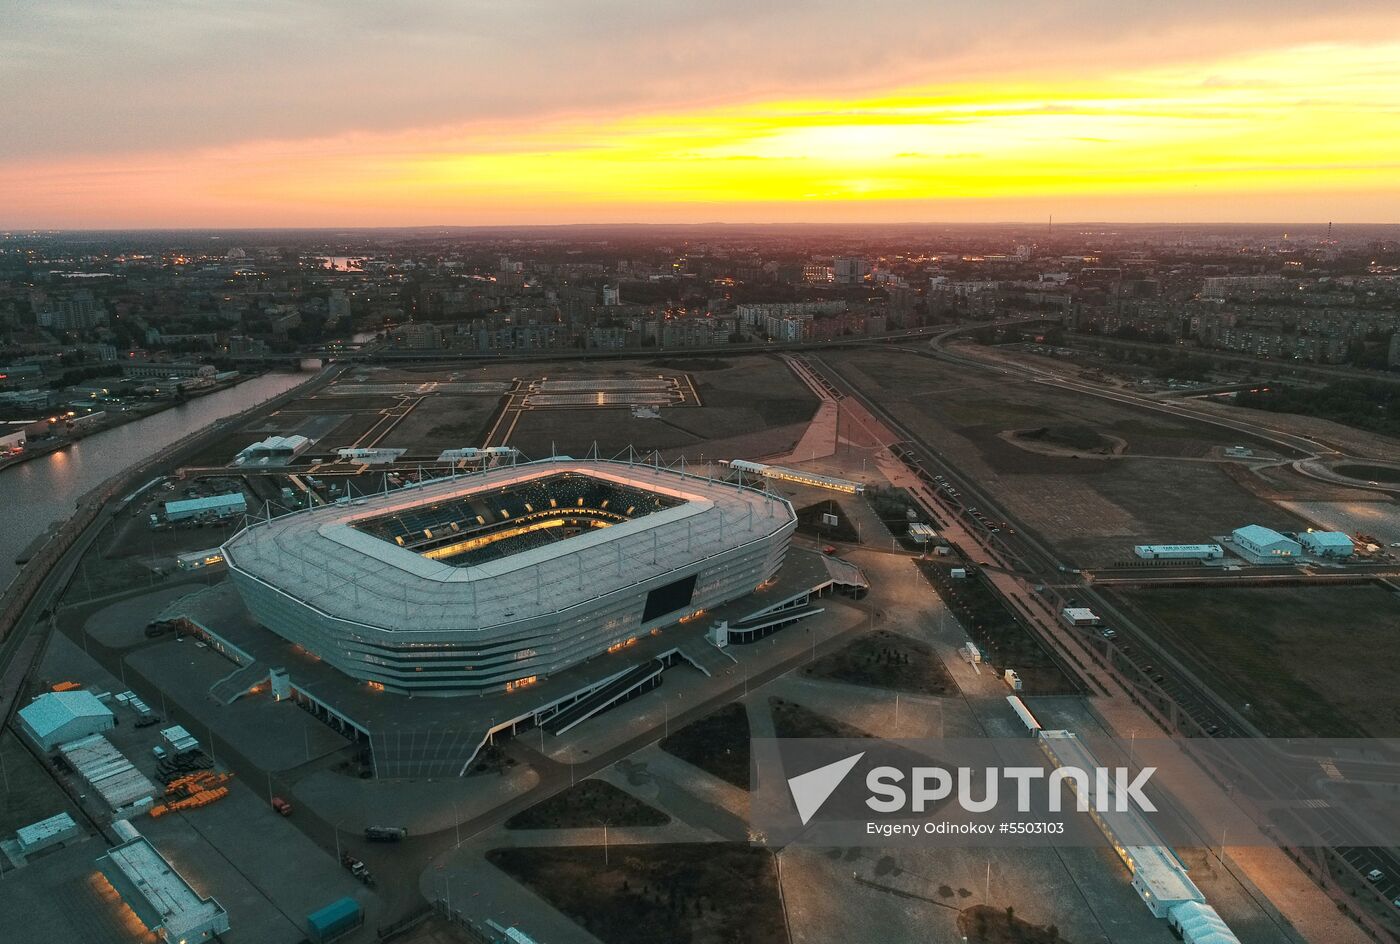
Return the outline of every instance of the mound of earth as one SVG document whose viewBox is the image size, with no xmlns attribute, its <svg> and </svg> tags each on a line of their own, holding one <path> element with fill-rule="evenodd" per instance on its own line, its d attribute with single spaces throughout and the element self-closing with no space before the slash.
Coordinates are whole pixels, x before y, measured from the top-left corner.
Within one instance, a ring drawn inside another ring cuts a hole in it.
<svg viewBox="0 0 1400 944">
<path fill-rule="evenodd" d="M 1023 449 L 1049 455 L 1088 455 L 1107 456 L 1121 454 L 1126 448 L 1126 442 L 1122 439 L 1104 434 L 1091 427 L 1079 425 L 1056 425 L 1006 431 L 1000 434 L 1002 438 Z"/>
</svg>

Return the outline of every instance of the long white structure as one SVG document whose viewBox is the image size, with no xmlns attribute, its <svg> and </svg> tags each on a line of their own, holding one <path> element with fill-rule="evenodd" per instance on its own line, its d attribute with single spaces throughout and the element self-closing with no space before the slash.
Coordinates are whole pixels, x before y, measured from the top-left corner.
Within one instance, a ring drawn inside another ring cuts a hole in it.
<svg viewBox="0 0 1400 944">
<path fill-rule="evenodd" d="M 1168 544 L 1164 545 L 1135 545 L 1134 552 L 1138 558 L 1152 560 L 1216 560 L 1224 558 L 1224 549 L 1218 544 Z"/>
<path fill-rule="evenodd" d="M 419 695 L 452 695 L 513 689 L 542 679 L 667 625 L 750 593 L 775 575 L 784 560 L 797 517 L 788 501 L 767 492 L 664 468 L 608 461 L 561 458 L 503 467 L 252 523 L 221 548 L 236 587 L 256 621 L 347 674 L 390 690 Z"/>
<path fill-rule="evenodd" d="M 228 932 L 230 927 L 227 913 L 215 899 L 200 896 L 146 838 L 135 838 L 111 849 L 97 861 L 98 868 L 145 926 L 166 944 L 193 944 L 214 939 L 217 935 Z"/>
<path fill-rule="evenodd" d="M 150 805 L 156 793 L 156 787 L 102 734 L 92 735 L 61 745 L 59 750 L 69 766 L 117 812 L 141 810 Z"/>
<path fill-rule="evenodd" d="M 734 470 L 775 480 L 839 491 L 849 494 L 859 494 L 864 492 L 864 484 L 855 481 L 784 467 L 737 459 L 722 462 Z"/>
<path fill-rule="evenodd" d="M 1092 780 L 1087 784 L 1089 813 L 1130 871 L 1132 885 L 1154 917 L 1166 919 L 1171 927 L 1183 935 L 1188 944 L 1239 944 L 1238 939 L 1210 905 L 1172 849 L 1161 843 L 1152 826 L 1128 803 L 1120 811 L 1114 799 L 1096 796 L 1100 786 Z M 1041 749 L 1057 767 L 1070 767 L 1089 772 L 1101 766 L 1090 748 L 1073 733 L 1066 730 L 1041 730 L 1038 735 Z M 1116 786 L 1111 780 L 1108 785 L 1109 794 L 1116 792 Z"/>
</svg>

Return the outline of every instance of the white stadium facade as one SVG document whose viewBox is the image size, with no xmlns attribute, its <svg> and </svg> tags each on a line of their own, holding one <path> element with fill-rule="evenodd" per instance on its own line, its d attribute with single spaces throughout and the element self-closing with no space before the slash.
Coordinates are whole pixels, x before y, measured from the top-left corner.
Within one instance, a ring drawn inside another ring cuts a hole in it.
<svg viewBox="0 0 1400 944">
<path fill-rule="evenodd" d="M 454 696 L 515 691 L 751 593 L 774 577 L 783 565 L 797 521 L 792 504 L 758 484 L 734 484 L 667 468 L 612 461 L 558 458 L 498 468 L 250 523 L 221 548 L 234 584 L 252 620 L 352 678 L 387 691 L 418 696 Z"/>
</svg>

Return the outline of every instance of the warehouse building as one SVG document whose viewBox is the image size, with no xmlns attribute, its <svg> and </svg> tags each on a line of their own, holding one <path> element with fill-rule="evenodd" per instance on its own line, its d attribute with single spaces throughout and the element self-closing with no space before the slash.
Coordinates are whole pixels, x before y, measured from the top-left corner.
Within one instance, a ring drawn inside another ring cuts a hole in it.
<svg viewBox="0 0 1400 944">
<path fill-rule="evenodd" d="M 1339 558 L 1348 558 L 1354 554 L 1354 544 L 1350 536 L 1342 532 L 1318 531 L 1308 531 L 1299 534 L 1299 540 L 1303 548 L 1310 554 L 1318 557 Z"/>
<path fill-rule="evenodd" d="M 236 465 L 256 464 L 261 465 L 279 465 L 289 463 L 311 446 L 313 440 L 301 435 L 272 436 L 264 440 L 251 444 L 239 452 L 234 461 Z"/>
<path fill-rule="evenodd" d="M 135 838 L 111 849 L 96 862 L 98 868 L 136 916 L 158 939 L 169 944 L 193 944 L 200 941 L 209 941 L 230 929 L 227 913 L 216 900 L 200 896 L 146 838 Z"/>
<path fill-rule="evenodd" d="M 221 518 L 246 513 L 246 499 L 242 492 L 232 493 L 168 502 L 164 506 L 165 516 L 168 521 L 177 521 L 207 515 Z"/>
<path fill-rule="evenodd" d="M 1164 545 L 1135 545 L 1134 552 L 1138 558 L 1146 560 L 1216 560 L 1224 557 L 1224 549 L 1219 544 L 1166 544 Z"/>
<path fill-rule="evenodd" d="M 1248 525 L 1237 529 L 1232 532 L 1233 541 L 1247 552 L 1262 557 L 1296 557 L 1302 554 L 1302 547 L 1299 542 L 1272 529 L 1257 525 Z"/>
<path fill-rule="evenodd" d="M 115 726 L 115 719 L 110 709 L 91 693 L 83 690 L 48 692 L 41 695 L 18 713 L 21 731 L 42 751 L 49 752 L 60 745 L 111 729 Z"/>
</svg>

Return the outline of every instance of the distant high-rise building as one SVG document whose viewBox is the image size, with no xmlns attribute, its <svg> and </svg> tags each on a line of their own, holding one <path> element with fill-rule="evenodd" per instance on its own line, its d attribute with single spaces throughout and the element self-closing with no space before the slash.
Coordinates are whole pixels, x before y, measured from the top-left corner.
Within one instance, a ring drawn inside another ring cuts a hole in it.
<svg viewBox="0 0 1400 944">
<path fill-rule="evenodd" d="M 846 257 L 833 260 L 833 267 L 835 282 L 842 284 L 854 284 L 862 282 L 871 271 L 870 263 L 864 259 L 856 257 Z"/>
<path fill-rule="evenodd" d="M 351 306 L 347 293 L 341 289 L 336 289 L 331 292 L 327 305 L 328 322 L 332 324 L 337 323 L 343 320 L 348 322 L 351 316 Z"/>
<path fill-rule="evenodd" d="M 63 331 L 88 329 L 106 321 L 106 313 L 88 290 L 78 290 L 69 295 L 54 299 L 47 299 L 36 311 L 36 320 L 39 326 Z"/>
<path fill-rule="evenodd" d="M 621 300 L 620 285 L 604 285 L 602 292 L 603 306 L 608 307 L 617 306 L 621 304 Z"/>
</svg>

